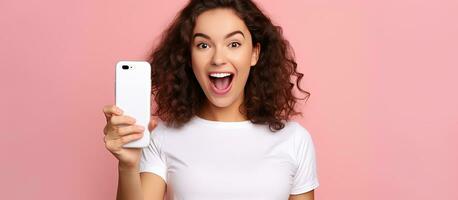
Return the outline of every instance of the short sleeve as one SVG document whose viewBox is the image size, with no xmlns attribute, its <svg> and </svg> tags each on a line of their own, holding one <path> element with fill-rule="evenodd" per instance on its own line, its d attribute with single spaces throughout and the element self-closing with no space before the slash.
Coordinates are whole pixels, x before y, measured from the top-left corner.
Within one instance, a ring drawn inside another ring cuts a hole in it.
<svg viewBox="0 0 458 200">
<path fill-rule="evenodd" d="M 294 147 L 295 159 L 296 157 L 297 170 L 294 176 L 293 183 L 290 194 L 301 194 L 312 190 L 318 187 L 319 185 L 317 174 L 316 163 L 316 158 L 314 145 L 311 136 L 307 130 L 298 123 L 297 124 L 296 132 L 295 134 Z"/>
<path fill-rule="evenodd" d="M 151 139 L 150 144 L 142 149 L 139 165 L 139 172 L 150 172 L 155 174 L 159 176 L 167 183 L 167 171 L 166 158 L 164 154 L 161 149 L 161 139 L 160 141 L 161 136 L 157 128 L 151 133 Z"/>
</svg>

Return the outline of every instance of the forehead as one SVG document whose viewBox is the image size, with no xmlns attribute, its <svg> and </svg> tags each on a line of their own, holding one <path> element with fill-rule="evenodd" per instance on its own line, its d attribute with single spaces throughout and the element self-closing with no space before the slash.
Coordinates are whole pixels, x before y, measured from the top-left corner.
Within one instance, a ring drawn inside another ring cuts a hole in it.
<svg viewBox="0 0 458 200">
<path fill-rule="evenodd" d="M 192 34 L 199 32 L 208 35 L 213 39 L 223 39 L 225 35 L 231 32 L 238 30 L 243 31 L 244 35 L 249 37 L 249 32 L 243 20 L 238 17 L 233 10 L 229 9 L 220 8 L 214 9 L 206 11 L 202 13 L 197 17 L 195 26 Z"/>
</svg>

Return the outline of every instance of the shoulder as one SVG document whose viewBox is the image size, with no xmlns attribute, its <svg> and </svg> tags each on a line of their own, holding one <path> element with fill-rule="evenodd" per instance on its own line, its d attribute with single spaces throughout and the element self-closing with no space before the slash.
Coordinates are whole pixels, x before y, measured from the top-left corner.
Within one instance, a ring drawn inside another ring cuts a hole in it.
<svg viewBox="0 0 458 200">
<path fill-rule="evenodd" d="M 308 138 L 311 139 L 311 135 L 307 128 L 306 128 L 301 124 L 295 121 L 289 121 L 288 123 L 287 121 L 287 126 L 289 126 L 289 128 L 292 134 L 297 138 L 308 139 Z"/>
<path fill-rule="evenodd" d="M 292 135 L 293 146 L 295 150 L 296 151 L 297 151 L 302 148 L 309 148 L 313 145 L 312 136 L 308 129 L 301 124 L 295 121 L 289 121 L 288 124 L 290 131 Z"/>
<path fill-rule="evenodd" d="M 159 118 L 157 118 L 157 124 L 155 128 L 151 131 L 152 138 L 159 141 L 165 141 L 179 133 L 184 130 L 184 127 L 178 127 L 169 126 L 167 122 L 162 120 Z"/>
<path fill-rule="evenodd" d="M 155 140 L 162 140 L 163 136 L 164 138 L 164 133 L 167 128 L 165 122 L 158 118 L 157 119 L 157 124 L 155 128 L 150 133 L 152 137 L 151 138 Z"/>
</svg>

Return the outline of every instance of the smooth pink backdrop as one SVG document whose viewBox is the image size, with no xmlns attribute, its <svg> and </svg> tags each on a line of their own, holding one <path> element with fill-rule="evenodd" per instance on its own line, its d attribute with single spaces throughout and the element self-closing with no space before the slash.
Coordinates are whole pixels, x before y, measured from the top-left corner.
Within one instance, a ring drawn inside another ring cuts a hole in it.
<svg viewBox="0 0 458 200">
<path fill-rule="evenodd" d="M 304 113 L 304 118 L 297 118 L 311 133 L 317 149 L 318 174 L 321 186 L 316 191 L 316 199 L 328 200 L 341 199 L 361 200 L 410 199 L 420 200 L 441 199 L 458 200 L 458 97 L 457 92 L 458 2 L 453 0 L 428 1 L 422 0 L 367 0 L 331 1 L 305 0 L 262 1 L 258 0 L 259 4 L 283 30 L 295 50 L 300 69 L 305 74 L 302 86 L 312 93 L 307 103 L 297 104 Z M 186 1 L 114 1 L 2 0 L 0 4 L 0 59 L 1 63 L 0 82 L 1 93 L 0 188 L 1 199 L 115 199 L 117 183 L 117 161 L 104 147 L 102 130 L 105 124 L 102 107 L 114 103 L 114 65 L 118 60 L 133 59 L 145 59 L 161 32 Z"/>
</svg>

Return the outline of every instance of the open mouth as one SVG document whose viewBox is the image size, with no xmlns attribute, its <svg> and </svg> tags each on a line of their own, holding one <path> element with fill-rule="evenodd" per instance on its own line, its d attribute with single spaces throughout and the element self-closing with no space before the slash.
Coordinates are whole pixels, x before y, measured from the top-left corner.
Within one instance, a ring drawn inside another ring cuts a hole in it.
<svg viewBox="0 0 458 200">
<path fill-rule="evenodd" d="M 228 89 L 231 85 L 233 78 L 234 74 L 231 73 L 229 76 L 221 77 L 214 77 L 209 75 L 210 80 L 216 93 L 223 93 L 227 92 Z"/>
</svg>

